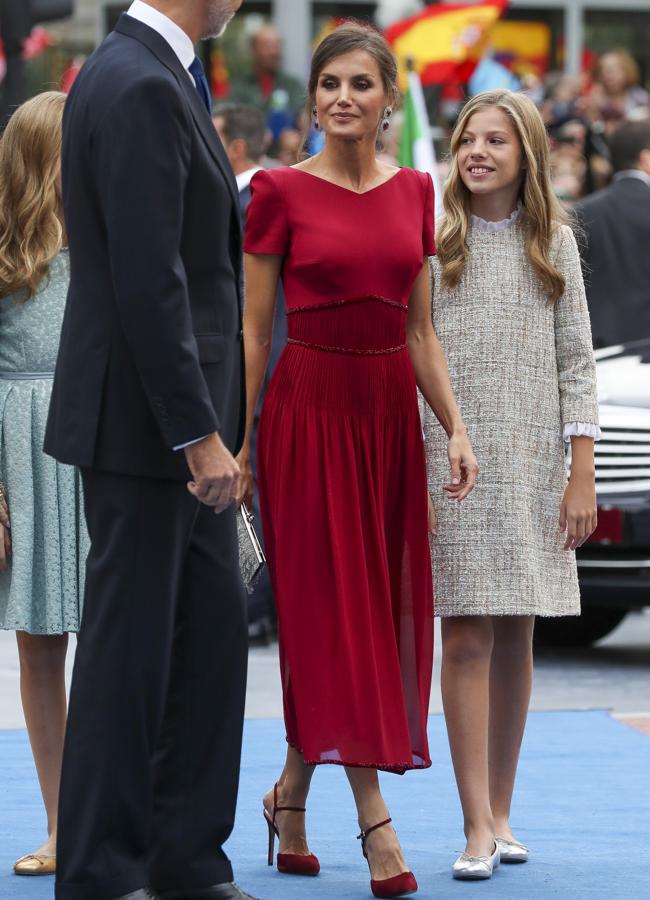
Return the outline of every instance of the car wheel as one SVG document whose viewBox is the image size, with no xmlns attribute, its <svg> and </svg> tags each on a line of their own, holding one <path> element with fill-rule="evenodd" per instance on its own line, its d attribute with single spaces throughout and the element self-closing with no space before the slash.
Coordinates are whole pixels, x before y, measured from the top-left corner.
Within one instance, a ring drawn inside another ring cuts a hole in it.
<svg viewBox="0 0 650 900">
<path fill-rule="evenodd" d="M 556 647 L 580 647 L 587 646 L 604 637 L 616 628 L 627 614 L 627 610 L 592 607 L 584 610 L 580 616 L 554 617 L 538 617 L 535 626 L 535 643 L 541 646 Z"/>
</svg>

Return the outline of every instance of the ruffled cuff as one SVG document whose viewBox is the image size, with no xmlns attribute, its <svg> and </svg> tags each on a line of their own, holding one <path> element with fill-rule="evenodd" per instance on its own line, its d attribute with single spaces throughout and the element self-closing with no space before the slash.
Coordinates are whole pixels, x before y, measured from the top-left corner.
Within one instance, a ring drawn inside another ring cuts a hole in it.
<svg viewBox="0 0 650 900">
<path fill-rule="evenodd" d="M 570 422 L 565 425 L 563 431 L 564 442 L 569 442 L 572 436 L 586 436 L 598 441 L 601 439 L 601 429 L 597 424 L 580 422 Z"/>
</svg>

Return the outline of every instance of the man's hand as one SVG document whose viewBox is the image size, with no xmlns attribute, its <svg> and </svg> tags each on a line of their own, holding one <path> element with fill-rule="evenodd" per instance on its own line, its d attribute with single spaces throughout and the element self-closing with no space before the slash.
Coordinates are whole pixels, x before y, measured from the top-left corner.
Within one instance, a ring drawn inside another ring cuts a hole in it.
<svg viewBox="0 0 650 900">
<path fill-rule="evenodd" d="M 184 452 L 193 478 L 187 485 L 189 492 L 205 505 L 212 507 L 217 515 L 238 499 L 241 473 L 238 464 L 223 443 L 218 433 L 214 433 L 185 448 Z"/>
</svg>

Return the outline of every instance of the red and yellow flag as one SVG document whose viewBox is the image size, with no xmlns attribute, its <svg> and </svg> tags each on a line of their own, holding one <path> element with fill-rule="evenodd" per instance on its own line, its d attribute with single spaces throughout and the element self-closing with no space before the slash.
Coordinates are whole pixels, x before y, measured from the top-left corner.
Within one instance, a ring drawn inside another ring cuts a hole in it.
<svg viewBox="0 0 650 900">
<path fill-rule="evenodd" d="M 398 58 L 400 65 L 401 77 L 405 82 L 409 64 L 418 72 L 423 84 L 439 84 L 452 79 L 464 82 L 468 80 L 481 58 L 488 42 L 491 28 L 506 9 L 509 0 L 482 0 L 476 3 L 439 3 L 428 7 L 420 13 L 389 27 L 386 32 L 386 37 Z"/>
<path fill-rule="evenodd" d="M 530 21 L 506 21 L 498 21 L 491 29 L 489 38 L 490 50 L 495 60 L 505 66 L 519 76 L 530 73 L 543 77 L 549 69 L 551 46 L 551 29 L 546 23 Z"/>
<path fill-rule="evenodd" d="M 226 62 L 225 55 L 222 48 L 218 44 L 213 44 L 210 54 L 210 84 L 212 96 L 218 100 L 223 100 L 229 96 L 231 87 L 229 71 Z"/>
</svg>

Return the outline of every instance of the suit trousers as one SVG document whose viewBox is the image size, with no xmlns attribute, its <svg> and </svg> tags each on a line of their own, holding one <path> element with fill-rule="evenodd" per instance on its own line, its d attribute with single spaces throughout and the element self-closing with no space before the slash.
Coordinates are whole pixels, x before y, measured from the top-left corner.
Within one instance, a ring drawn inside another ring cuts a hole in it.
<svg viewBox="0 0 650 900">
<path fill-rule="evenodd" d="M 239 775 L 247 660 L 247 616 L 238 566 L 235 514 L 232 508 L 219 515 L 195 501 L 183 483 L 103 473 L 85 468 L 82 472 L 91 549 L 88 560 L 84 608 L 73 675 L 63 764 L 58 831 L 56 899 L 61 900 L 108 900 L 148 885 L 160 889 L 199 888 L 233 880 L 231 864 L 221 848 L 233 828 Z"/>
</svg>

